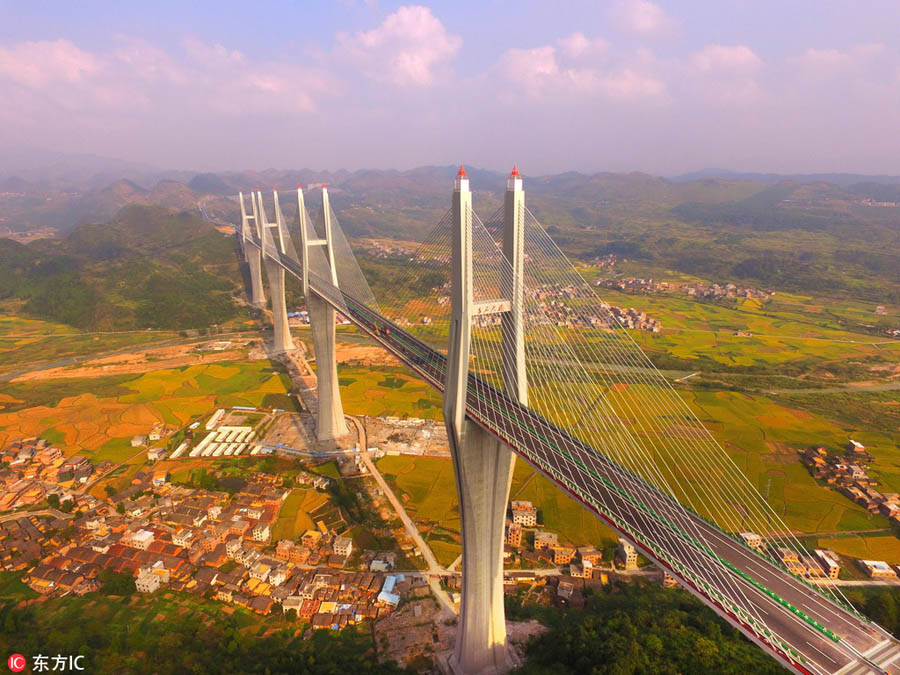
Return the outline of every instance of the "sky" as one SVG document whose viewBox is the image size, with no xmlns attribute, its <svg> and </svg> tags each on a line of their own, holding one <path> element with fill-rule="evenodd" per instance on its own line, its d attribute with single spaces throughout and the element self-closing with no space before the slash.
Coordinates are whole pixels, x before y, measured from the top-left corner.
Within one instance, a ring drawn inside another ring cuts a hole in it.
<svg viewBox="0 0 900 675">
<path fill-rule="evenodd" d="M 514 162 L 527 174 L 581 171 L 643 171 L 666 176 L 715 166 L 739 171 L 900 173 L 900 3 L 895 0 L 660 0 L 450 1 L 421 5 L 375 1 L 213 2 L 57 2 L 0 0 L 0 150 L 35 147 L 68 153 L 92 153 L 167 168 L 208 171 L 277 168 L 397 168 L 464 163 L 503 171 Z"/>
</svg>

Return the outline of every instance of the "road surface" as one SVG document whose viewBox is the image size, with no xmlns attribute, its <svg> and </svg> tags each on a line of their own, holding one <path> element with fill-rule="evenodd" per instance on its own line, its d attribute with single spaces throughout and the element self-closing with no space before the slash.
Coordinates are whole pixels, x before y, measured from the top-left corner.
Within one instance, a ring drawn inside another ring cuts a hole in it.
<svg viewBox="0 0 900 675">
<path fill-rule="evenodd" d="M 368 442 L 364 424 L 354 416 L 344 415 L 356 427 L 358 434 L 360 454 L 369 472 L 375 479 L 381 489 L 390 502 L 409 535 L 422 555 L 428 566 L 427 574 L 432 591 L 441 603 L 446 611 L 456 614 L 452 600 L 440 586 L 440 577 L 446 575 L 447 571 L 439 564 L 430 548 L 421 536 L 415 524 L 409 516 L 401 503 L 375 465 L 368 452 Z"/>
</svg>

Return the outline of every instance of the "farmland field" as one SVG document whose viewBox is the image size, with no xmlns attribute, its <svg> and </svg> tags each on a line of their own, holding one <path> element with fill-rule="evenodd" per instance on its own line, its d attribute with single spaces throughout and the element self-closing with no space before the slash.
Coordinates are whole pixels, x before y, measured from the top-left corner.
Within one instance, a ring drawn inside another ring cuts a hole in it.
<svg viewBox="0 0 900 675">
<path fill-rule="evenodd" d="M 272 532 L 272 540 L 289 539 L 295 540 L 306 530 L 314 528 L 315 524 L 309 513 L 315 511 L 328 501 L 328 495 L 315 489 L 304 489 L 294 488 L 282 506 Z"/>
<path fill-rule="evenodd" d="M 345 412 L 349 414 L 377 416 L 396 416 L 407 415 L 430 419 L 441 419 L 441 399 L 433 389 L 404 368 L 385 366 L 339 366 L 341 381 L 341 394 Z"/>
<path fill-rule="evenodd" d="M 56 443 L 67 454 L 84 454 L 96 464 L 106 459 L 117 463 L 132 457 L 138 450 L 130 446 L 131 436 L 147 434 L 157 423 L 182 426 L 211 412 L 215 407 L 236 405 L 259 406 L 268 395 L 285 393 L 289 385 L 288 375 L 275 370 L 268 361 L 240 361 L 158 370 L 136 375 L 10 383 L 5 383 L 0 412 L 0 446 L 20 437 L 41 436 Z M 134 459 L 134 470 L 144 462 L 145 455 Z"/>
<path fill-rule="evenodd" d="M 27 364 L 38 362 L 54 362 L 77 357 L 81 359 L 92 354 L 148 345 L 179 339 L 178 333 L 169 331 L 135 331 L 107 334 L 82 333 L 70 326 L 12 315 L 0 315 L 0 374 L 17 371 Z"/>
</svg>

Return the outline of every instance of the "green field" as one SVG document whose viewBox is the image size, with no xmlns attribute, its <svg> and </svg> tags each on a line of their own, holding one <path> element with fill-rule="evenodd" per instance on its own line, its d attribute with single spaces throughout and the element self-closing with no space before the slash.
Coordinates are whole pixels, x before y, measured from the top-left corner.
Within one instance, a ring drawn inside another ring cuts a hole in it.
<svg viewBox="0 0 900 675">
<path fill-rule="evenodd" d="M 315 511 L 328 501 L 328 495 L 315 489 L 306 489 L 294 488 L 283 504 L 272 532 L 272 541 L 287 539 L 296 540 L 304 531 L 314 528 L 315 524 L 312 517 L 308 514 Z"/>
<path fill-rule="evenodd" d="M 385 416 L 411 416 L 429 419 L 441 419 L 441 398 L 431 387 L 415 377 L 406 368 L 383 366 L 364 366 L 349 365 L 339 367 L 341 382 L 341 395 L 345 412 L 356 415 Z"/>
<path fill-rule="evenodd" d="M 29 364 L 44 363 L 55 363 L 76 357 L 81 360 L 92 355 L 167 342 L 179 339 L 178 333 L 168 331 L 135 331 L 115 333 L 83 333 L 70 326 L 12 315 L 0 315 L 0 374 L 22 370 Z"/>
<path fill-rule="evenodd" d="M 379 460 L 377 466 L 388 481 L 395 485 L 407 511 L 428 535 L 427 540 L 439 561 L 445 565 L 453 561 L 461 550 L 458 542 L 448 541 L 448 535 L 459 537 L 460 523 L 452 463 L 449 459 L 406 456 L 386 456 Z M 562 539 L 576 545 L 594 544 L 598 547 L 616 540 L 612 532 L 603 526 L 597 518 L 522 461 L 517 460 L 509 499 L 523 499 L 532 501 L 539 507 L 539 519 L 546 529 L 558 533 Z"/>
</svg>

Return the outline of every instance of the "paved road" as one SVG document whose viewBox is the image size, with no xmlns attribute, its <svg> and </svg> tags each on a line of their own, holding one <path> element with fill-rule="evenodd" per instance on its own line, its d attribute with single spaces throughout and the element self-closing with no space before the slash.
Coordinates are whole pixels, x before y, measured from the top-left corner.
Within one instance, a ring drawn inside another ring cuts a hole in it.
<svg viewBox="0 0 900 675">
<path fill-rule="evenodd" d="M 0 516 L 0 523 L 4 523 L 12 520 L 16 520 L 23 517 L 38 516 L 51 516 L 63 519 L 71 519 L 75 517 L 74 514 L 68 514 L 51 508 L 32 511 L 18 511 Z"/>
<path fill-rule="evenodd" d="M 850 384 L 842 386 L 836 386 L 819 388 L 797 389 L 774 389 L 766 390 L 765 393 L 770 394 L 798 395 L 821 394 L 833 394 L 867 392 L 879 392 L 900 390 L 900 381 L 876 384 L 862 384 L 858 385 Z"/>
<path fill-rule="evenodd" d="M 357 417 L 346 415 L 345 417 L 353 423 L 357 429 L 359 442 L 360 454 L 369 472 L 375 479 L 381 489 L 387 497 L 404 526 L 406 530 L 425 560 L 428 566 L 427 574 L 432 591 L 446 610 L 455 615 L 456 611 L 451 599 L 441 587 L 439 578 L 449 572 L 441 566 L 434 556 L 433 552 L 421 536 L 416 526 L 370 457 L 368 450 L 368 442 L 365 426 Z"/>
<path fill-rule="evenodd" d="M 143 454 L 146 455 L 148 448 L 142 446 L 135 454 L 115 465 L 108 471 L 100 475 L 96 476 L 90 481 L 84 484 L 76 491 L 86 495 L 90 488 L 98 482 L 107 478 L 120 467 L 130 464 L 136 458 Z"/>
</svg>

